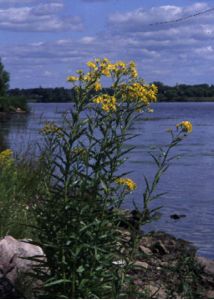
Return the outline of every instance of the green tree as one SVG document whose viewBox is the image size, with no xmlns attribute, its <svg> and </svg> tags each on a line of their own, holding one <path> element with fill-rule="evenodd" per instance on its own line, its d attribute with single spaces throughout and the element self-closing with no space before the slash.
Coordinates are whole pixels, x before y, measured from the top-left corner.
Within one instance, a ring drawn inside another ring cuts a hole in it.
<svg viewBox="0 0 214 300">
<path fill-rule="evenodd" d="M 9 87 L 9 82 L 10 78 L 9 73 L 5 70 L 3 65 L 1 61 L 1 58 L 0 60 L 0 96 L 5 96 L 6 93 Z"/>
</svg>

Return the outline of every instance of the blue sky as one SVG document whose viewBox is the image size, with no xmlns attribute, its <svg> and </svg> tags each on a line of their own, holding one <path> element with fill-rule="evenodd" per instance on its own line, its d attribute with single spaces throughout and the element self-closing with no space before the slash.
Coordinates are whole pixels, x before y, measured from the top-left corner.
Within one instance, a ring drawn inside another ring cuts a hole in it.
<svg viewBox="0 0 214 300">
<path fill-rule="evenodd" d="M 135 59 L 140 74 L 147 82 L 156 81 L 161 81 L 167 84 L 186 83 L 192 84 L 201 83 L 214 84 L 214 11 L 180 22 L 164 24 L 149 25 L 155 23 L 168 21 L 191 15 L 214 7 L 214 0 L 205 1 L 181 0 L 170 1 L 166 0 L 56 0 L 0 0 L 0 56 L 6 68 L 11 74 L 11 88 L 24 88 L 41 86 L 46 87 L 64 86 L 69 87 L 65 80 L 67 76 L 74 73 L 76 69 L 84 68 L 84 64 L 89 60 L 98 57 L 107 57 L 113 61 L 120 60 L 130 61 Z"/>
</svg>

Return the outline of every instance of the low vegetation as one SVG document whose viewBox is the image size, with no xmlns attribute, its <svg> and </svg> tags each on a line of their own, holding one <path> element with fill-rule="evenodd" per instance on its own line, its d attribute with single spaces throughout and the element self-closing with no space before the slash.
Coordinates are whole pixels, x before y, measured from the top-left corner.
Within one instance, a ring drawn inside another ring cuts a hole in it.
<svg viewBox="0 0 214 300">
<path fill-rule="evenodd" d="M 33 225 L 35 222 L 31 207 L 33 198 L 41 180 L 41 168 L 38 161 L 27 159 L 23 157 L 18 157 L 14 158 L 14 153 L 9 149 L 0 152 L 0 236 L 2 237 L 9 234 L 16 238 L 21 238 L 25 237 L 29 238 L 33 237 L 31 229 L 32 228 L 26 225 Z"/>
<path fill-rule="evenodd" d="M 3 96 L 1 97 L 0 98 L 0 112 L 6 112 L 4 113 L 15 112 L 25 112 L 28 110 L 26 98 L 22 97 L 14 96 Z"/>
</svg>

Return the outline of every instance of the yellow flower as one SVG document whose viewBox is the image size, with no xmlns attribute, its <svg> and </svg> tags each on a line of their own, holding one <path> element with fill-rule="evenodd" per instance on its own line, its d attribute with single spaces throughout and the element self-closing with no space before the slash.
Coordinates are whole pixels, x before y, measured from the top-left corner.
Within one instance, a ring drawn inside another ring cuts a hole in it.
<svg viewBox="0 0 214 300">
<path fill-rule="evenodd" d="M 102 86 L 100 82 L 98 81 L 96 81 L 94 87 L 95 91 L 100 91 L 102 88 Z"/>
<path fill-rule="evenodd" d="M 91 61 L 89 61 L 88 63 L 87 61 L 87 66 L 92 69 L 96 69 L 97 67 L 95 62 Z"/>
<path fill-rule="evenodd" d="M 13 151 L 11 149 L 7 149 L 5 150 L 1 152 L 0 151 L 0 156 L 3 157 L 7 158 L 12 156 L 13 155 Z"/>
<path fill-rule="evenodd" d="M 114 71 L 115 69 L 115 64 L 110 63 L 109 65 L 108 63 L 108 67 L 109 71 Z"/>
<path fill-rule="evenodd" d="M 83 160 L 87 158 L 87 151 L 86 149 L 82 147 L 77 146 L 72 149 L 72 154 L 78 158 L 79 159 Z"/>
<path fill-rule="evenodd" d="M 176 125 L 176 128 L 180 128 L 179 127 L 183 130 L 182 131 L 189 133 L 193 132 L 192 131 L 192 126 L 191 122 L 187 121 L 183 121 L 181 122 Z"/>
<path fill-rule="evenodd" d="M 83 70 L 80 69 L 76 71 L 77 74 L 82 75 L 83 74 Z"/>
<path fill-rule="evenodd" d="M 103 61 L 104 63 L 109 64 L 110 62 L 108 58 L 104 58 Z"/>
<path fill-rule="evenodd" d="M 131 68 L 136 68 L 136 63 L 134 61 L 130 61 L 129 65 L 130 65 Z"/>
<path fill-rule="evenodd" d="M 138 77 L 138 73 L 136 69 L 132 69 L 130 74 L 132 78 L 137 78 Z"/>
<path fill-rule="evenodd" d="M 152 91 L 156 94 L 158 93 L 158 87 L 154 84 L 152 84 L 151 87 Z"/>
<path fill-rule="evenodd" d="M 122 99 L 125 102 L 135 102 L 139 104 L 144 106 L 148 106 L 150 102 L 155 102 L 157 98 L 157 91 L 155 88 L 155 86 L 148 86 L 140 84 L 142 83 L 137 82 L 130 85 L 126 85 L 126 84 L 121 85 Z"/>
<path fill-rule="evenodd" d="M 138 73 L 136 67 L 136 65 L 134 61 L 131 61 L 129 64 L 130 76 L 133 78 L 137 78 L 138 77 Z"/>
<path fill-rule="evenodd" d="M 119 178 L 115 180 L 116 183 L 122 185 L 126 186 L 130 191 L 132 191 L 136 189 L 137 187 L 136 183 L 131 179 L 127 178 Z"/>
<path fill-rule="evenodd" d="M 86 73 L 83 77 L 83 80 L 87 82 L 91 81 L 92 77 L 91 78 L 92 74 L 90 72 Z"/>
<path fill-rule="evenodd" d="M 97 104 L 102 104 L 102 109 L 107 112 L 112 111 L 116 111 L 116 98 L 113 96 L 111 96 L 107 94 L 102 94 L 104 95 L 101 95 L 94 99 L 93 102 Z"/>
<path fill-rule="evenodd" d="M 12 155 L 13 155 L 13 151 L 11 149 L 7 149 L 1 152 L 0 153 L 0 164 L 1 168 L 3 166 L 8 166 L 12 164 L 13 160 Z"/>
<path fill-rule="evenodd" d="M 61 128 L 57 127 L 55 123 L 53 122 L 46 122 L 45 126 L 41 129 L 41 133 L 45 135 L 53 134 L 55 133 L 59 133 L 61 130 Z"/>
<path fill-rule="evenodd" d="M 126 64 L 122 61 L 118 61 L 117 63 L 116 61 L 116 65 L 115 63 L 116 67 L 123 69 L 127 68 L 126 67 Z"/>
<path fill-rule="evenodd" d="M 107 68 L 109 67 L 106 68 L 101 71 L 103 73 L 101 74 L 107 77 L 110 77 L 111 75 L 110 70 Z"/>
<path fill-rule="evenodd" d="M 78 80 L 79 78 L 75 76 L 68 76 L 67 79 L 68 82 L 74 82 Z"/>
</svg>

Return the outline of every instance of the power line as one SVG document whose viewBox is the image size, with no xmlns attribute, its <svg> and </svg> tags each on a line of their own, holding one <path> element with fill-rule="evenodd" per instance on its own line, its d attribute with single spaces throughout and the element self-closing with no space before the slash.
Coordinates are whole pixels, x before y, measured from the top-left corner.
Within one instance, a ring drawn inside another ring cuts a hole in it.
<svg viewBox="0 0 214 300">
<path fill-rule="evenodd" d="M 179 19 L 176 19 L 168 21 L 159 22 L 148 24 L 151 26 L 160 25 L 164 24 L 175 23 L 179 22 L 184 21 L 191 18 L 204 14 L 214 11 L 214 7 L 209 9 L 201 11 L 200 11 L 194 14 L 178 18 Z"/>
</svg>

